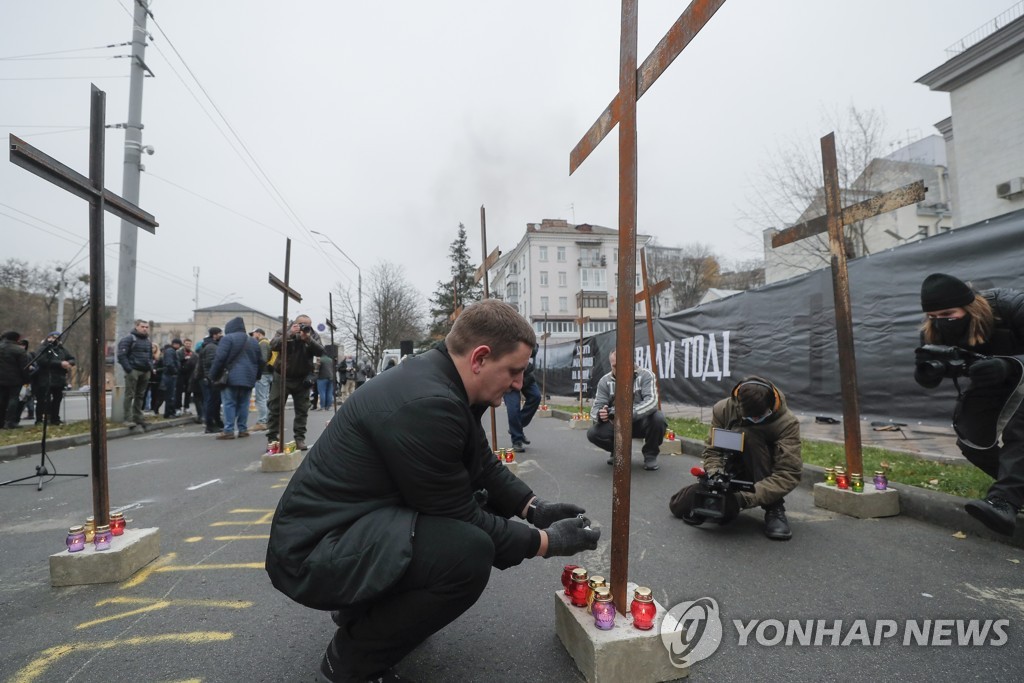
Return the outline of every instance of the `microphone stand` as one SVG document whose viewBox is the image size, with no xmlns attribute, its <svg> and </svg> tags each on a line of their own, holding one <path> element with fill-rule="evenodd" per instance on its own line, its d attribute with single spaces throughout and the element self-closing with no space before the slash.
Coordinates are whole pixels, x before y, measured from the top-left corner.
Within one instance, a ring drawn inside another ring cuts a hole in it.
<svg viewBox="0 0 1024 683">
<path fill-rule="evenodd" d="M 42 491 L 44 477 L 50 477 L 49 481 L 58 476 L 73 477 L 87 477 L 89 474 L 67 473 L 58 473 L 55 466 L 48 456 L 46 449 L 47 432 L 50 397 L 47 393 L 45 407 L 37 403 L 37 410 L 42 409 L 42 434 L 40 456 L 40 462 L 35 468 L 35 474 L 16 479 L 0 482 L 0 487 L 18 483 L 29 479 L 38 478 L 37 491 Z M 82 318 L 89 308 L 88 303 L 61 333 L 54 342 L 47 341 L 36 358 L 53 351 L 58 343 L 60 343 L 74 325 Z M 46 466 L 48 460 L 53 471 Z"/>
</svg>

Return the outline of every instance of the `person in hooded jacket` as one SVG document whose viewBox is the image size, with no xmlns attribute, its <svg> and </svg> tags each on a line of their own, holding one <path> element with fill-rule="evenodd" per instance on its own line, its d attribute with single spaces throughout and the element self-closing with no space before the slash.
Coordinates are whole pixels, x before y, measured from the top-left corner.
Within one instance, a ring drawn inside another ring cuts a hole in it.
<svg viewBox="0 0 1024 683">
<path fill-rule="evenodd" d="M 247 334 L 243 318 L 239 316 L 232 319 L 225 325 L 225 333 L 218 343 L 216 353 L 210 369 L 210 377 L 218 379 L 227 368 L 227 383 L 221 390 L 221 401 L 224 413 L 224 423 L 223 432 L 216 438 L 220 440 L 236 438 L 235 429 L 239 438 L 249 436 L 248 427 L 248 416 L 251 392 L 262 372 L 261 352 L 257 340 Z"/>
<path fill-rule="evenodd" d="M 494 568 L 507 569 L 531 557 L 568 556 L 596 546 L 601 530 L 591 528 L 583 509 L 573 504 L 543 501 L 494 456 L 480 421 L 488 406 L 500 406 L 505 392 L 520 385 L 536 337 L 530 325 L 513 307 L 493 298 L 468 305 L 455 322 L 445 342 L 369 382 L 344 403 L 292 477 L 273 518 L 265 566 L 274 586 L 297 602 L 315 609 L 330 610 L 338 628 L 321 662 L 319 681 L 399 680 L 390 668 L 426 639 L 472 606 L 483 592 Z"/>
<path fill-rule="evenodd" d="M 922 341 L 927 344 L 955 347 L 988 357 L 970 362 L 966 369 L 970 384 L 962 394 L 962 412 L 967 413 L 977 406 L 991 406 L 991 414 L 1007 419 L 993 445 L 968 443 L 962 435 L 957 444 L 965 458 L 994 479 L 984 500 L 970 501 L 965 506 L 966 512 L 999 534 L 1010 535 L 1014 533 L 1017 515 L 1024 503 L 1024 404 L 1020 403 L 1022 364 L 1016 356 L 1024 355 L 1024 292 L 1002 288 L 975 292 L 968 284 L 949 274 L 935 273 L 924 279 L 921 291 L 921 306 L 925 316 L 921 331 Z M 937 387 L 946 375 L 941 364 L 934 364 L 930 355 L 918 348 L 916 355 L 914 379 L 922 386 L 929 389 Z"/>
<path fill-rule="evenodd" d="M 754 482 L 754 492 L 737 492 L 727 495 L 723 517 L 718 523 L 725 524 L 736 518 L 742 510 L 760 506 L 764 511 L 764 534 L 772 540 L 788 540 L 793 536 L 785 514 L 784 497 L 799 484 L 802 472 L 801 443 L 799 421 L 789 410 L 783 393 L 770 380 L 754 376 L 737 383 L 729 397 L 714 404 L 711 427 L 744 433 L 744 446 L 741 456 L 728 462 L 724 452 L 711 446 L 710 435 L 703 453 L 703 468 L 708 475 L 724 471 L 741 480 Z M 669 507 L 673 514 L 692 526 L 697 526 L 706 521 L 704 517 L 694 514 L 695 494 L 700 490 L 700 484 L 690 484 L 671 497 Z"/>
</svg>

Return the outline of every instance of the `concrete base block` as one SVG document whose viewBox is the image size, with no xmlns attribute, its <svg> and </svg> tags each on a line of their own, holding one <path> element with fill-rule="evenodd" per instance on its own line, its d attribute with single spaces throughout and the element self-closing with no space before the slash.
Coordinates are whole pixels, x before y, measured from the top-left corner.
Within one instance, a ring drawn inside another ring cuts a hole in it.
<svg viewBox="0 0 1024 683">
<path fill-rule="evenodd" d="M 519 461 L 515 461 L 511 462 L 504 462 L 505 467 L 509 469 L 511 473 L 518 476 L 519 472 Z"/>
<path fill-rule="evenodd" d="M 659 453 L 661 454 L 682 455 L 683 452 L 682 447 L 682 442 L 678 439 L 673 440 L 664 440 L 660 447 Z"/>
<path fill-rule="evenodd" d="M 587 614 L 586 609 L 572 606 L 567 596 L 560 590 L 555 593 L 556 633 L 588 683 L 658 683 L 680 679 L 688 676 L 688 669 L 673 666 L 660 634 L 661 621 L 667 610 L 658 603 L 656 622 L 652 630 L 642 631 L 632 626 L 631 618 L 618 614 L 614 628 L 607 631 L 596 628 L 592 614 Z"/>
<path fill-rule="evenodd" d="M 113 537 L 110 550 L 96 551 L 92 544 L 87 544 L 85 550 L 73 553 L 63 551 L 50 555 L 49 562 L 51 585 L 55 587 L 104 583 L 114 583 L 126 580 L 139 570 L 157 558 L 160 552 L 159 528 L 134 529 L 126 528 L 123 535 Z"/>
<path fill-rule="evenodd" d="M 849 489 L 842 489 L 819 482 L 814 485 L 813 494 L 815 506 L 850 516 L 862 519 L 895 516 L 900 513 L 899 493 L 891 488 L 880 492 L 871 485 L 866 485 L 863 493 L 856 493 Z"/>
<path fill-rule="evenodd" d="M 304 452 L 299 450 L 286 454 L 264 454 L 261 458 L 261 472 L 284 472 L 296 470 L 303 458 Z"/>
<path fill-rule="evenodd" d="M 571 429 L 582 430 L 588 430 L 592 424 L 591 420 L 587 419 L 576 419 L 578 420 L 569 419 L 568 423 Z"/>
<path fill-rule="evenodd" d="M 548 409 L 544 409 L 538 408 L 533 418 L 548 418 L 552 417 L 552 410 Z"/>
</svg>

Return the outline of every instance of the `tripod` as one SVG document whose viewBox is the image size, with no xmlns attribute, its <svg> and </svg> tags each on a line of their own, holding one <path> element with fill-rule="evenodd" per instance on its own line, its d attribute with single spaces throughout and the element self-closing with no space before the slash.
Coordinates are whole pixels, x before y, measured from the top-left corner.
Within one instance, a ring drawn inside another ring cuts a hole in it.
<svg viewBox="0 0 1024 683">
<path fill-rule="evenodd" d="M 73 474 L 57 473 L 51 459 L 50 464 L 53 469 L 52 473 L 45 463 L 49 460 L 46 449 L 47 431 L 51 400 L 51 393 L 47 390 L 44 395 L 46 400 L 37 406 L 37 410 L 42 410 L 42 433 L 40 457 L 40 463 L 35 468 L 35 474 L 16 479 L 0 482 L 0 486 L 6 486 L 38 477 L 37 491 L 42 491 L 44 477 L 54 478 L 59 476 L 72 477 L 87 477 L 89 474 Z M 45 354 L 55 354 L 58 345 L 67 333 L 85 313 L 90 308 L 86 305 L 79 314 L 53 342 L 48 340 L 32 362 L 35 363 L 37 359 L 43 358 Z M 62 386 L 61 392 L 65 391 Z"/>
</svg>

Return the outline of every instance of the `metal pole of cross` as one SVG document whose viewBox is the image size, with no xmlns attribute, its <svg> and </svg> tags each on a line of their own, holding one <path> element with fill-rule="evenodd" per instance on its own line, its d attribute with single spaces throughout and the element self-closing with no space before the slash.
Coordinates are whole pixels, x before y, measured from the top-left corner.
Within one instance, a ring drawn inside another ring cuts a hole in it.
<svg viewBox="0 0 1024 683">
<path fill-rule="evenodd" d="M 489 270 L 497 260 L 500 252 L 497 248 L 488 256 L 487 249 L 486 218 L 485 208 L 482 204 L 480 210 L 481 235 L 482 253 L 483 261 L 475 273 L 475 282 L 479 283 L 482 278 L 483 284 L 483 295 L 485 299 L 490 298 L 489 285 Z M 496 422 L 495 408 L 490 406 L 491 441 L 492 445 L 492 451 L 497 451 Z"/>
<path fill-rule="evenodd" d="M 283 293 L 282 316 L 282 330 L 280 356 L 280 376 L 278 422 L 278 439 L 282 452 L 284 451 L 286 423 L 284 417 L 287 395 L 287 360 L 288 336 L 290 329 L 288 314 L 288 307 L 289 299 L 293 299 L 297 302 L 302 302 L 302 295 L 290 287 L 290 260 L 291 242 L 290 238 L 286 238 L 285 274 L 283 281 L 272 274 L 268 274 L 269 283 Z"/>
</svg>

